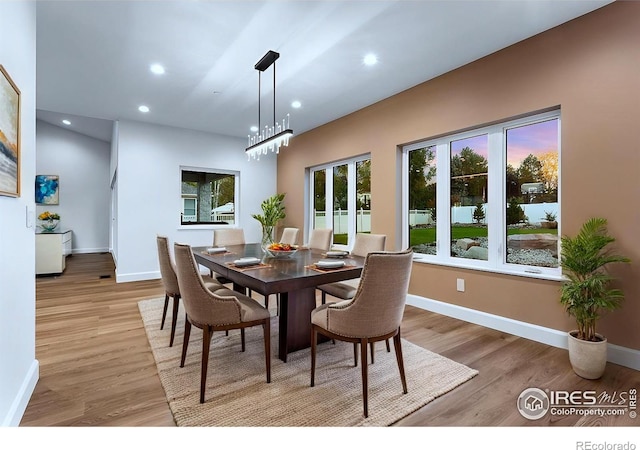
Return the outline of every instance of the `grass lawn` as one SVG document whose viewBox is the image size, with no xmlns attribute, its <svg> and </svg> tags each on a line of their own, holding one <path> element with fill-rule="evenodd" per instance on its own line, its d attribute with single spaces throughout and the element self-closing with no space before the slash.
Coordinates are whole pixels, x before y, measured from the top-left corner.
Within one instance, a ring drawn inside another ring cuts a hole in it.
<svg viewBox="0 0 640 450">
<path fill-rule="evenodd" d="M 464 238 L 487 237 L 487 228 L 483 227 L 463 226 L 454 226 L 451 231 L 452 233 L 452 241 Z M 410 230 L 410 246 L 428 243 L 434 243 L 436 239 L 436 228 L 418 228 Z M 557 234 L 557 229 L 529 228 L 520 228 L 516 229 L 508 229 L 508 235 L 525 234 L 539 234 L 537 233 Z"/>
</svg>

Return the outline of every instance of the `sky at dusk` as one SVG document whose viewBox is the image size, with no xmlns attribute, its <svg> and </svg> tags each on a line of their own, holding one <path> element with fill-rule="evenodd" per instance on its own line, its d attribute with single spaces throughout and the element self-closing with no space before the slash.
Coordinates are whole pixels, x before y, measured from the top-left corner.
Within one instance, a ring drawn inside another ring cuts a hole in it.
<svg viewBox="0 0 640 450">
<path fill-rule="evenodd" d="M 543 154 L 551 151 L 558 152 L 558 119 L 554 119 L 534 124 L 511 129 L 507 130 L 507 160 L 514 168 L 518 168 L 523 160 L 530 154 L 538 157 Z M 488 151 L 488 135 L 481 135 L 451 142 L 451 152 L 452 156 L 459 155 L 462 149 L 469 146 L 476 153 L 489 160 Z"/>
</svg>

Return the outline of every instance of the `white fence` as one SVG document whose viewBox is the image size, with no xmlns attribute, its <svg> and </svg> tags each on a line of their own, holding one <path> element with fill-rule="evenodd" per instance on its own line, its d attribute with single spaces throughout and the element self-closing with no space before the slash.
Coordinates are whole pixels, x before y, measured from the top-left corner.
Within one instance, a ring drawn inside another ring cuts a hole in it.
<svg viewBox="0 0 640 450">
<path fill-rule="evenodd" d="M 326 213 L 323 211 L 315 211 L 315 228 L 334 228 L 334 234 L 343 234 L 348 232 L 348 212 L 345 210 L 336 210 L 333 214 L 333 222 L 334 226 L 326 221 Z M 523 209 L 526 216 L 531 224 L 538 224 L 544 220 L 547 212 L 558 215 L 558 203 L 541 203 L 539 204 L 519 204 Z M 452 223 L 474 223 L 473 217 L 473 213 L 476 208 L 475 206 L 462 206 L 451 208 L 451 216 Z M 409 226 L 422 225 L 427 225 L 434 224 L 429 210 L 409 210 Z M 371 212 L 368 210 L 358 210 L 356 216 L 357 230 L 360 232 L 371 232 Z M 234 214 L 218 214 L 214 213 L 212 216 L 212 221 L 223 221 L 233 225 L 235 222 L 235 218 Z M 196 216 L 194 215 L 183 215 L 183 222 L 196 222 Z M 482 204 L 486 215 L 488 214 L 487 204 Z"/>
<path fill-rule="evenodd" d="M 334 228 L 334 234 L 344 234 L 348 233 L 348 211 L 344 210 L 336 210 L 333 214 L 333 222 L 334 226 L 326 221 L 326 213 L 323 211 L 315 211 L 315 224 L 314 228 Z M 358 232 L 371 232 L 371 214 L 370 210 L 358 210 L 356 213 L 356 223 Z"/>
<path fill-rule="evenodd" d="M 545 220 L 546 212 L 558 215 L 558 203 L 540 203 L 536 204 L 520 204 L 524 212 L 528 219 L 528 222 L 535 225 Z M 475 223 L 473 216 L 476 206 L 451 207 L 451 223 Z M 410 210 L 409 215 L 409 222 L 410 226 L 421 225 L 427 225 L 434 224 L 429 210 Z M 483 204 L 483 208 L 486 216 L 488 216 L 487 204 Z M 482 223 L 487 223 L 485 219 Z"/>
</svg>

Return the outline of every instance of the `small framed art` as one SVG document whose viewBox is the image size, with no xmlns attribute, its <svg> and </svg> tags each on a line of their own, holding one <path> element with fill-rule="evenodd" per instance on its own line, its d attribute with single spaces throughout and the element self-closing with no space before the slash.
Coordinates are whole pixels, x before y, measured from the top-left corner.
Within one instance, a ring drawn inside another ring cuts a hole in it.
<svg viewBox="0 0 640 450">
<path fill-rule="evenodd" d="M 4 67 L 0 64 L 0 195 L 18 197 L 20 193 L 20 91 L 10 77 Z"/>
<path fill-rule="evenodd" d="M 59 204 L 59 177 L 56 175 L 36 175 L 35 182 L 35 200 L 36 204 L 57 205 Z"/>
</svg>

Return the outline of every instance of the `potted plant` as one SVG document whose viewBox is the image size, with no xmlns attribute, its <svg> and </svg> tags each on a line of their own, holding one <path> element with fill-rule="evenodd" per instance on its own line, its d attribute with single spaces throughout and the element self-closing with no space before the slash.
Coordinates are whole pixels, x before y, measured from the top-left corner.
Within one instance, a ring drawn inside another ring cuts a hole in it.
<svg viewBox="0 0 640 450">
<path fill-rule="evenodd" d="M 570 361 L 576 374 L 587 379 L 596 379 L 601 377 L 605 369 L 607 357 L 607 339 L 596 332 L 596 324 L 603 311 L 611 311 L 620 307 L 624 298 L 622 290 L 609 287 L 613 277 L 606 272 L 608 264 L 630 262 L 628 258 L 612 253 L 608 246 L 616 240 L 607 233 L 607 220 L 603 218 L 593 218 L 585 222 L 577 235 L 573 237 L 562 236 L 562 250 L 560 264 L 566 279 L 561 288 L 560 301 L 570 316 L 576 318 L 577 330 L 569 331 L 568 344 Z"/>
<path fill-rule="evenodd" d="M 279 221 L 285 218 L 285 207 L 283 203 L 285 195 L 284 193 L 282 194 L 275 194 L 262 202 L 261 207 L 263 214 L 252 214 L 252 217 L 259 221 L 262 227 L 262 237 L 261 244 L 264 251 L 266 251 L 266 248 L 274 242 L 274 236 L 275 228 Z"/>
<path fill-rule="evenodd" d="M 558 224 L 557 223 L 556 219 L 557 215 L 554 213 L 545 211 L 545 220 L 541 221 L 541 224 L 542 228 L 555 229 L 556 229 Z"/>
</svg>

